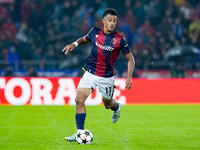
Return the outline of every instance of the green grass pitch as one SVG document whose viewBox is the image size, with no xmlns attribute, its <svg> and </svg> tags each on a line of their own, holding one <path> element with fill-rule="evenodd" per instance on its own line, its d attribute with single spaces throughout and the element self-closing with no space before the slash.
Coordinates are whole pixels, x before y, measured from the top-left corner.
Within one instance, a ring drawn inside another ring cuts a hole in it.
<svg viewBox="0 0 200 150">
<path fill-rule="evenodd" d="M 196 149 L 200 149 L 200 105 L 127 105 L 122 107 L 121 112 L 121 116 L 118 122 L 114 124 L 111 121 L 112 111 L 104 109 L 104 106 L 87 106 L 87 114 L 85 128 L 89 130 L 93 133 L 94 139 L 91 145 L 80 145 L 76 143 L 69 143 L 64 140 L 64 136 L 70 136 L 76 132 L 75 121 L 75 106 L 0 106 L 0 150 L 8 149 L 13 150 L 91 150 L 116 150 L 163 149 L 163 150 L 170 149 L 178 149 L 183 150 Z"/>
</svg>

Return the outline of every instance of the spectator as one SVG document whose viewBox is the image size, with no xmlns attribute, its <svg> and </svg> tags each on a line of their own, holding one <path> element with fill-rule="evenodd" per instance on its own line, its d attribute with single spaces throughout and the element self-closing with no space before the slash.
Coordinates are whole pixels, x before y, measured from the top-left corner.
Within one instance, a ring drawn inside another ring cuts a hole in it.
<svg viewBox="0 0 200 150">
<path fill-rule="evenodd" d="M 147 39 L 142 33 L 140 28 L 138 28 L 137 27 L 136 32 L 133 36 L 132 39 L 131 43 L 132 41 L 132 44 L 136 43 L 138 39 L 139 36 L 142 40 L 142 42 L 146 44 L 147 43 Z"/>
<path fill-rule="evenodd" d="M 138 27 L 139 26 L 143 24 L 145 19 L 145 11 L 141 1 L 137 0 L 133 8 L 134 13 L 136 16 L 138 25 L 137 23 Z"/>
<path fill-rule="evenodd" d="M 87 7 L 83 4 L 81 4 L 79 10 L 79 14 L 82 19 L 84 19 L 85 16 L 88 11 Z"/>
<path fill-rule="evenodd" d="M 150 63 L 150 54 L 148 49 L 143 49 L 143 51 L 141 51 L 137 57 L 138 57 L 139 63 L 138 61 L 140 68 L 141 66 L 144 70 L 146 66 L 147 67 Z"/>
<path fill-rule="evenodd" d="M 46 44 L 51 44 L 55 42 L 59 39 L 59 38 L 58 34 L 57 36 L 53 28 L 51 28 L 51 27 L 47 29 L 47 33 L 45 39 Z"/>
<path fill-rule="evenodd" d="M 119 18 L 118 21 L 119 24 L 117 28 L 119 31 L 120 33 L 120 31 L 125 33 L 127 35 L 125 36 L 127 40 L 131 39 L 132 35 L 131 29 L 127 21 L 123 20 L 121 19 L 123 18 Z"/>
<path fill-rule="evenodd" d="M 193 44 L 198 45 L 196 46 L 200 47 L 200 20 L 197 16 L 196 19 L 195 18 L 194 22 L 192 22 L 189 26 L 189 36 Z"/>
<path fill-rule="evenodd" d="M 49 63 L 46 63 L 46 68 L 49 69 L 56 69 L 56 66 L 55 61 L 57 61 L 57 59 L 55 53 L 55 52 L 52 46 L 49 46 L 46 54 L 44 57 L 45 61 Z"/>
<path fill-rule="evenodd" d="M 199 18 L 200 18 L 200 2 L 199 2 L 196 8 L 196 13 Z"/>
<path fill-rule="evenodd" d="M 191 8 L 192 8 L 190 4 L 189 4 L 186 0 L 185 5 L 181 6 L 180 9 L 180 13 L 183 17 L 184 23 L 186 27 L 188 27 L 190 23 L 190 20 L 189 19 L 191 15 Z"/>
<path fill-rule="evenodd" d="M 26 23 L 24 22 L 23 21 L 20 25 L 19 29 L 16 35 L 16 38 L 19 42 L 24 43 L 28 43 L 28 41 L 27 28 L 28 28 Z"/>
<path fill-rule="evenodd" d="M 81 31 L 82 24 L 83 20 L 80 15 L 78 10 L 76 11 L 75 11 L 73 15 L 70 19 L 70 21 L 72 28 L 73 28 L 77 30 Z"/>
<path fill-rule="evenodd" d="M 185 71 L 183 67 L 180 63 L 181 62 L 177 62 L 177 64 L 176 62 L 173 68 L 171 68 L 171 72 L 169 73 L 171 73 L 171 77 L 174 78 L 184 78 L 185 76 Z"/>
<path fill-rule="evenodd" d="M 137 42 L 132 45 L 132 49 L 134 50 L 143 51 L 146 47 L 145 43 L 143 43 L 142 38 L 138 36 L 137 38 Z"/>
<path fill-rule="evenodd" d="M 11 67 L 7 67 L 5 71 L 3 76 L 7 77 L 11 77 L 14 76 L 13 68 Z"/>
<path fill-rule="evenodd" d="M 174 0 L 174 2 L 175 6 L 179 8 L 183 6 L 184 4 L 185 6 L 185 0 Z"/>
<path fill-rule="evenodd" d="M 98 17 L 102 18 L 104 10 L 108 7 L 108 4 L 106 2 L 102 1 L 99 8 L 98 8 L 96 12 L 97 16 L 100 16 Z"/>
<path fill-rule="evenodd" d="M 170 31 L 168 34 L 168 35 L 167 39 L 171 46 L 174 46 L 174 43 L 176 39 L 174 34 L 173 31 Z M 162 43 L 163 45 L 165 41 L 163 41 Z M 166 39 L 165 38 L 165 40 L 166 40 Z"/>
<path fill-rule="evenodd" d="M 137 23 L 137 20 L 132 9 L 128 8 L 130 9 L 127 9 L 125 16 L 123 19 L 124 22 L 128 22 L 126 23 L 130 26 L 131 32 L 133 35 L 135 32 L 136 27 Z"/>
<path fill-rule="evenodd" d="M 94 25 L 94 21 L 93 18 L 89 12 L 85 12 L 83 20 L 82 32 L 85 33 L 87 33 L 90 28 Z"/>
<path fill-rule="evenodd" d="M 188 20 L 190 21 L 194 21 L 197 16 L 198 18 L 195 8 L 191 8 L 191 12 L 189 17 Z"/>
<path fill-rule="evenodd" d="M 43 57 L 42 58 L 43 54 L 43 49 L 40 45 L 40 47 L 36 47 L 36 45 L 32 45 L 31 47 L 33 50 L 33 54 L 34 52 L 33 56 L 33 60 L 36 61 L 40 61 Z"/>
<path fill-rule="evenodd" d="M 1 7 L 1 4 L 0 6 L 0 13 L 3 21 L 4 21 L 8 20 L 10 15 L 9 12 L 6 7 Z"/>
<path fill-rule="evenodd" d="M 62 16 L 67 16 L 65 15 L 72 16 L 74 12 L 74 9 L 72 9 L 72 5 L 70 1 L 64 1 L 63 6 L 63 8 L 62 13 L 63 11 Z"/>
<path fill-rule="evenodd" d="M 166 18 L 163 18 L 160 24 L 157 25 L 156 30 L 161 33 L 162 36 L 167 37 L 170 30 L 170 28 Z"/>
<path fill-rule="evenodd" d="M 182 37 L 183 33 L 183 24 L 182 26 L 180 18 L 175 18 L 173 23 L 171 25 L 171 30 L 173 31 L 175 38 L 181 39 L 180 38 Z"/>
<path fill-rule="evenodd" d="M 61 23 L 60 30 L 61 33 L 65 33 L 69 32 L 71 28 L 70 24 L 70 20 L 68 16 L 66 14 L 65 17 L 64 15 Z"/>
<path fill-rule="evenodd" d="M 144 24 L 140 26 L 141 33 L 147 37 L 148 39 L 151 35 L 152 36 L 154 37 L 156 33 L 155 30 L 151 25 L 149 20 L 147 18 L 144 22 Z"/>
<path fill-rule="evenodd" d="M 152 36 L 150 37 L 149 37 L 147 45 L 146 43 L 146 47 L 148 47 L 150 49 L 152 49 L 157 52 L 158 50 L 158 46 L 156 42 L 156 38 Z"/>
<path fill-rule="evenodd" d="M 21 8 L 20 13 L 21 11 L 22 21 L 28 23 L 29 21 L 32 8 L 30 0 L 25 0 L 21 3 L 21 7 L 19 8 Z"/>
<path fill-rule="evenodd" d="M 33 67 L 29 67 L 28 72 L 27 70 L 27 75 L 25 76 L 30 77 L 37 77 L 38 76 L 37 72 Z"/>
<path fill-rule="evenodd" d="M 180 9 L 180 13 L 184 16 L 185 20 L 188 20 L 191 12 L 191 6 L 186 0 L 185 5 L 181 6 Z"/>
<path fill-rule="evenodd" d="M 7 19 L 2 25 L 2 27 L 0 27 L 0 34 L 6 35 L 5 36 L 6 40 L 11 41 L 13 41 L 17 30 L 14 24 L 11 19 Z"/>
<path fill-rule="evenodd" d="M 13 67 L 11 68 L 19 69 L 20 65 L 21 65 L 21 61 L 20 57 L 16 51 L 16 48 L 13 46 L 12 45 L 9 49 L 9 50 L 8 54 L 7 59 L 9 63 L 9 66 Z"/>
</svg>

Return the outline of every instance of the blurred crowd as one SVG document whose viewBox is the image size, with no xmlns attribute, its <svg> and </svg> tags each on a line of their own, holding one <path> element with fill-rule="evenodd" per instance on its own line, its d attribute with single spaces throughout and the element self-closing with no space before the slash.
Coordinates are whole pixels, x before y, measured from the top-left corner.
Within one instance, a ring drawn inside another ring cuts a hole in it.
<svg viewBox="0 0 200 150">
<path fill-rule="evenodd" d="M 106 0 L 10 0 L 6 2 L 0 2 L 0 68 L 2 69 L 9 66 L 15 69 L 27 69 L 31 63 L 36 69 L 59 69 L 79 67 L 83 64 L 90 51 L 90 44 L 77 49 L 71 53 L 65 55 L 61 52 L 64 46 L 72 42 L 81 36 L 85 36 L 92 26 L 98 26 L 103 27 L 102 20 L 101 22 L 103 12 L 106 8 L 111 7 L 117 10 L 118 14 L 118 21 L 116 30 L 126 38 L 131 48 L 136 61 L 136 67 L 140 69 L 144 69 L 144 66 L 152 66 L 157 62 L 167 62 L 165 55 L 168 49 L 175 46 L 186 44 L 192 44 L 199 48 L 200 48 L 200 2 L 197 0 L 113 0 L 104 1 Z M 193 66 L 188 66 L 189 69 L 194 69 Z M 124 59 L 122 55 L 120 59 Z"/>
</svg>

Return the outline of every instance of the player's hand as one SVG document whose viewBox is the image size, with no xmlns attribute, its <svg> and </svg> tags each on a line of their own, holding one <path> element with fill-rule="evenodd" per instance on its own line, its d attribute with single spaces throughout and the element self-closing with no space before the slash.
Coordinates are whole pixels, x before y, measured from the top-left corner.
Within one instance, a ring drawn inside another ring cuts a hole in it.
<svg viewBox="0 0 200 150">
<path fill-rule="evenodd" d="M 65 46 L 62 51 L 62 53 L 63 51 L 65 55 L 66 54 L 70 51 L 74 50 L 75 46 L 75 44 L 71 44 L 66 46 Z"/>
<path fill-rule="evenodd" d="M 126 85 L 125 89 L 129 90 L 132 86 L 132 79 L 128 79 L 127 77 L 126 81 Z"/>
</svg>

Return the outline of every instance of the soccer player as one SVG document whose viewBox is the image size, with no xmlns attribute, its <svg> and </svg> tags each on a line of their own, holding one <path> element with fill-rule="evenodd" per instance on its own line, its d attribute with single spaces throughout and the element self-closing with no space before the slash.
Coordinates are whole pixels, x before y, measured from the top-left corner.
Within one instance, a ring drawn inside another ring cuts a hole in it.
<svg viewBox="0 0 200 150">
<path fill-rule="evenodd" d="M 114 31 L 117 21 L 117 13 L 113 8 L 109 8 L 104 11 L 103 15 L 103 19 L 102 19 L 104 26 L 103 28 L 96 27 L 92 28 L 86 36 L 80 38 L 73 43 L 64 47 L 62 51 L 66 55 L 69 51 L 73 51 L 75 47 L 81 46 L 87 43 L 92 43 L 92 47 L 91 52 L 85 63 L 84 68 L 83 68 L 85 72 L 79 83 L 75 100 L 76 104 L 76 113 L 75 117 L 76 121 L 77 131 L 84 129 L 84 125 L 86 116 L 86 111 L 85 102 L 87 98 L 98 85 L 99 90 L 102 95 L 102 100 L 106 109 L 111 109 L 113 112 L 111 120 L 114 124 L 117 122 L 120 116 L 120 112 L 121 106 L 113 97 L 114 87 L 114 78 L 115 74 L 114 63 L 117 61 L 120 51 L 122 51 L 128 61 L 128 72 L 126 82 L 126 89 L 129 90 L 132 85 L 132 74 L 135 66 L 135 62 L 130 49 L 125 38 L 115 31 Z M 76 133 L 69 137 L 65 137 L 66 140 L 71 142 L 76 141 Z"/>
</svg>

